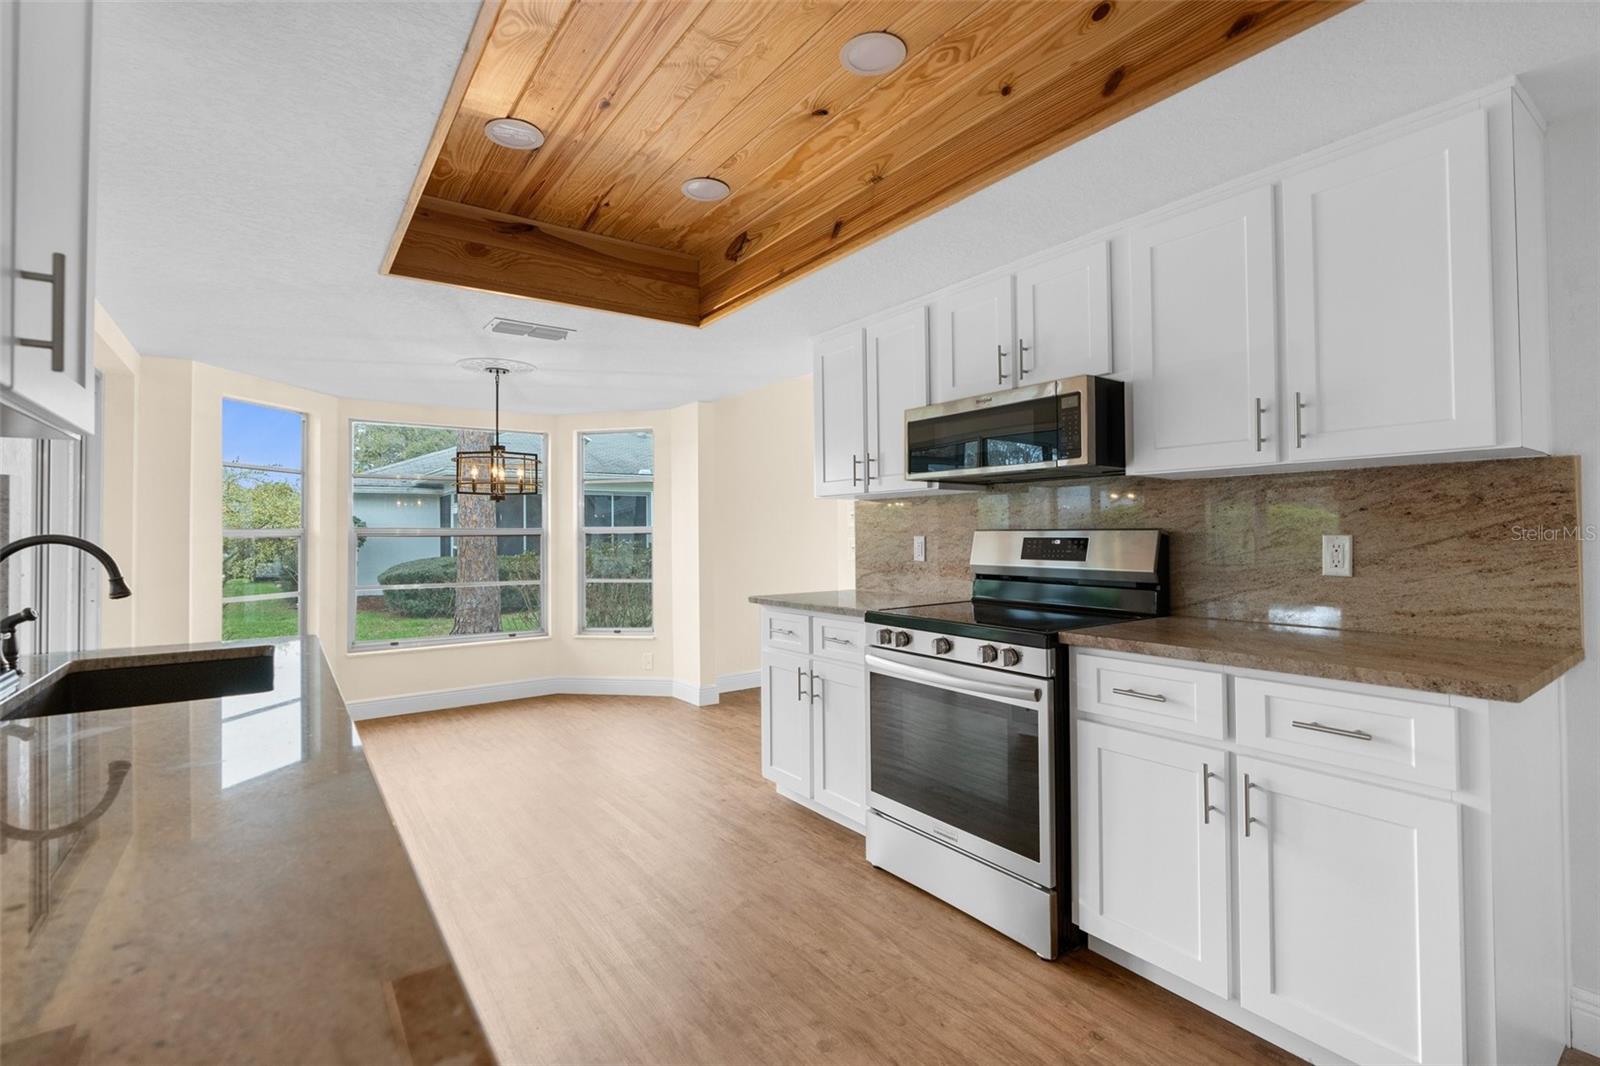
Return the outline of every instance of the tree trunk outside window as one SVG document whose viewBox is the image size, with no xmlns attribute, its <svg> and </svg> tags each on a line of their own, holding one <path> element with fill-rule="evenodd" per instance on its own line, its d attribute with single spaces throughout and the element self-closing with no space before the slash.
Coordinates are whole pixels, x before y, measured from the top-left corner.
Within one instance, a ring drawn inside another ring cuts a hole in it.
<svg viewBox="0 0 1600 1066">
<path fill-rule="evenodd" d="M 501 627 L 501 601 L 499 588 L 456 588 L 452 635 L 497 633 Z M 498 580 L 497 538 L 493 537 L 468 536 L 457 539 L 457 580 L 461 582 L 490 582 Z M 458 530 L 492 530 L 496 528 L 496 503 L 487 495 L 457 495 L 456 500 Z M 463 450 L 481 451 L 489 448 L 494 440 L 490 431 L 463 431 L 459 433 L 458 447 Z"/>
</svg>

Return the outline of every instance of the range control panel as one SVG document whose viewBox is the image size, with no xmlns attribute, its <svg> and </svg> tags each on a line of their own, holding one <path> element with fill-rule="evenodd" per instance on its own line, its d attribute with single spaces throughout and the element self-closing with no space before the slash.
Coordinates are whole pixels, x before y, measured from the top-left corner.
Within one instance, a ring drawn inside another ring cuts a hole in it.
<svg viewBox="0 0 1600 1066">
<path fill-rule="evenodd" d="M 1024 537 L 1020 554 L 1022 561 L 1041 560 L 1077 562 L 1086 562 L 1089 542 L 1087 537 Z"/>
<path fill-rule="evenodd" d="M 1003 642 L 894 627 L 871 627 L 868 633 L 868 644 L 901 652 L 1040 677 L 1053 676 L 1053 656 L 1049 649 L 1010 645 Z"/>
</svg>

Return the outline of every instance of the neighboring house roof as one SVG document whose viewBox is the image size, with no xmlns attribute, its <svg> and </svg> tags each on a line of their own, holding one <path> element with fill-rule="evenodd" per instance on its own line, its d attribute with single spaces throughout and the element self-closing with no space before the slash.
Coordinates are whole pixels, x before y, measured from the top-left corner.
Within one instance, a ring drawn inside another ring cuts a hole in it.
<svg viewBox="0 0 1600 1066">
<path fill-rule="evenodd" d="M 647 432 L 608 432 L 583 435 L 585 475 L 598 480 L 632 480 L 653 475 L 653 436 Z M 445 448 L 368 470 L 356 476 L 358 489 L 362 478 L 380 478 L 388 480 L 434 481 L 454 479 L 454 448 Z M 517 447 L 519 434 L 506 434 L 508 446 Z"/>
</svg>

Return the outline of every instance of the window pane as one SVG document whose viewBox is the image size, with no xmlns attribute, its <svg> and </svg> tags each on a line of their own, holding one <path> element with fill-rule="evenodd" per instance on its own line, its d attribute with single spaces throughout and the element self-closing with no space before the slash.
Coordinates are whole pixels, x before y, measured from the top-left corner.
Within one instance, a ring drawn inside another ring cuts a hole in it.
<svg viewBox="0 0 1600 1066">
<path fill-rule="evenodd" d="M 302 475 L 259 471 L 233 467 L 224 467 L 223 474 L 223 530 L 300 529 L 303 522 Z"/>
<path fill-rule="evenodd" d="M 287 538 L 225 538 L 223 544 L 223 595 L 227 597 L 260 595 L 299 591 L 299 540 Z"/>
<path fill-rule="evenodd" d="M 281 467 L 296 470 L 302 469 L 303 417 L 300 413 L 224 398 L 222 414 L 222 453 L 224 462 L 229 462 Z"/>
<path fill-rule="evenodd" d="M 589 578 L 617 578 L 649 579 L 652 575 L 652 533 L 631 534 L 586 534 L 585 557 L 585 575 Z"/>
<path fill-rule="evenodd" d="M 353 424 L 354 468 L 352 514 L 357 528 L 537 528 L 543 525 L 541 494 L 512 495 L 498 504 L 487 497 L 467 496 L 458 499 L 454 493 L 455 457 L 459 447 L 486 448 L 493 441 L 492 431 L 366 423 Z M 545 437 L 536 433 L 502 433 L 501 440 L 506 447 L 544 457 Z"/>
<path fill-rule="evenodd" d="M 641 527 L 651 525 L 649 510 L 650 497 L 643 495 L 621 495 L 613 497 L 613 525 L 624 527 Z"/>
<path fill-rule="evenodd" d="M 607 494 L 586 493 L 584 499 L 584 519 L 583 523 L 585 527 L 607 527 L 612 525 L 612 497 Z"/>
<path fill-rule="evenodd" d="M 358 596 L 356 607 L 356 640 L 360 642 L 408 640 L 502 633 L 535 633 L 541 631 L 540 586 L 533 583 L 484 589 L 437 588 L 423 589 L 398 589 Z"/>
<path fill-rule="evenodd" d="M 647 484 L 653 479 L 653 437 L 649 431 L 590 432 L 581 435 L 583 450 L 583 472 L 586 485 L 624 481 L 637 481 Z"/>
<path fill-rule="evenodd" d="M 465 582 L 540 580 L 541 537 L 537 536 L 459 536 L 455 537 L 395 536 L 374 533 L 357 537 L 357 583 L 358 587 Z"/>
<path fill-rule="evenodd" d="M 648 629 L 652 626 L 651 603 L 652 586 L 649 582 L 629 583 L 605 583 L 585 582 L 585 627 L 591 629 Z"/>
<path fill-rule="evenodd" d="M 453 464 L 458 431 L 447 428 L 356 422 L 353 427 L 353 473 L 376 473 L 386 476 L 425 477 L 447 481 L 454 477 Z"/>
<path fill-rule="evenodd" d="M 299 634 L 299 597 L 272 600 L 222 604 L 222 637 L 223 641 L 287 637 Z"/>
</svg>

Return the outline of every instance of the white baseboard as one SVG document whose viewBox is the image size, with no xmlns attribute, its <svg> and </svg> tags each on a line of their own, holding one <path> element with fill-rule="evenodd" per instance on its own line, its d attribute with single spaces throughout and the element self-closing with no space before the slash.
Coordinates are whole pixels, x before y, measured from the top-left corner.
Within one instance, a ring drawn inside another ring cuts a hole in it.
<svg viewBox="0 0 1600 1066">
<path fill-rule="evenodd" d="M 759 669 L 727 674 L 718 676 L 716 683 L 716 691 L 721 694 L 750 689 L 759 687 L 761 683 L 761 673 Z"/>
<path fill-rule="evenodd" d="M 1571 1011 L 1571 1047 L 1592 1055 L 1600 1055 L 1600 992 L 1574 987 L 1571 991 L 1570 1007 Z"/>
<path fill-rule="evenodd" d="M 718 701 L 718 693 L 716 685 L 696 685 L 690 682 L 673 680 L 671 696 L 681 701 L 696 706 L 706 706 L 715 705 Z"/>
<path fill-rule="evenodd" d="M 713 686 L 695 686 L 665 678 L 641 677 L 549 677 L 400 696 L 348 701 L 351 719 L 359 720 L 424 712 L 551 695 L 581 694 L 674 697 L 698 705 L 703 693 L 710 693 L 706 703 L 715 703 L 716 695 Z"/>
</svg>

